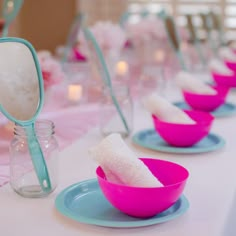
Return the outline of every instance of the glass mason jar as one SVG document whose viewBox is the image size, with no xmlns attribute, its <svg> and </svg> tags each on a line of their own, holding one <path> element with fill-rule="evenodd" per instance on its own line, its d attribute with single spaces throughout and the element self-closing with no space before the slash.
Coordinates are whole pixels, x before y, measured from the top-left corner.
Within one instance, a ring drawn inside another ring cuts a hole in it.
<svg viewBox="0 0 236 236">
<path fill-rule="evenodd" d="M 24 197 L 34 198 L 39 197 L 43 197 L 49 195 L 53 191 L 54 191 L 57 185 L 58 173 L 58 154 L 59 150 L 57 141 L 54 136 L 54 122 L 47 120 L 40 120 L 35 123 L 35 133 L 43 153 L 48 172 L 49 177 L 51 185 L 51 190 L 46 192 L 42 189 L 37 177 L 29 150 L 27 140 L 31 138 L 25 131 L 24 127 L 15 124 L 14 131 L 14 137 L 10 144 L 10 183 L 14 191 L 20 195 Z"/>
<path fill-rule="evenodd" d="M 131 97 L 129 91 L 129 87 L 124 85 L 117 85 L 116 83 L 114 87 L 113 85 L 113 92 L 117 100 L 117 101 L 119 108 L 116 107 L 113 100 L 108 87 L 103 88 L 103 93 L 101 101 L 100 118 L 100 128 L 102 135 L 106 136 L 112 133 L 120 133 L 122 137 L 126 137 L 130 135 L 132 131 L 133 125 L 133 105 Z M 120 112 L 121 114 L 122 112 L 123 118 L 122 119 Z"/>
</svg>

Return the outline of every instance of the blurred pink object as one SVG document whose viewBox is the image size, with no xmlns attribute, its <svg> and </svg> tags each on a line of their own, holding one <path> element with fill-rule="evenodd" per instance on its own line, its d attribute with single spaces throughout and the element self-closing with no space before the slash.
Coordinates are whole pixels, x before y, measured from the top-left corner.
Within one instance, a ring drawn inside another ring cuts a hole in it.
<svg viewBox="0 0 236 236">
<path fill-rule="evenodd" d="M 187 115 L 189 115 L 192 119 L 196 121 L 196 123 L 194 124 L 177 124 L 166 122 L 162 120 L 160 120 L 157 116 L 153 115 L 152 116 L 154 124 L 154 126 L 158 134 L 170 145 L 178 147 L 187 147 L 192 146 L 197 143 L 201 140 L 208 135 L 209 132 L 213 122 L 214 118 L 210 113 L 198 111 L 185 111 Z"/>
<path fill-rule="evenodd" d="M 234 71 L 236 71 L 236 56 L 234 52 L 231 48 L 227 47 L 221 47 L 218 52 L 218 53 L 220 57 L 224 61 L 228 68 Z"/>
<path fill-rule="evenodd" d="M 152 15 L 141 19 L 139 22 L 135 23 L 128 23 L 125 25 L 125 29 L 127 33 L 129 40 L 136 45 L 138 45 L 147 42 L 151 40 L 165 41 L 166 44 L 168 39 L 168 38 L 163 20 L 162 20 L 155 16 Z M 185 40 L 189 39 L 189 35 L 187 30 L 183 27 L 180 27 L 178 31 L 182 39 Z"/>
<path fill-rule="evenodd" d="M 234 70 L 232 71 L 236 72 L 236 62 L 225 60 L 225 63 L 229 69 Z"/>
<path fill-rule="evenodd" d="M 39 63 L 41 67 L 44 82 L 44 86 L 45 90 L 54 85 L 59 83 L 64 80 L 65 76 L 64 72 L 62 71 L 61 64 L 51 56 L 50 52 L 46 51 L 39 51 L 38 54 Z"/>
<path fill-rule="evenodd" d="M 79 48 L 74 48 L 73 50 L 74 58 L 76 61 L 80 61 L 85 62 L 87 60 L 85 56 L 77 49 Z"/>
<path fill-rule="evenodd" d="M 126 24 L 125 29 L 127 33 L 129 40 L 136 45 L 139 45 L 151 40 L 167 40 L 167 36 L 163 21 L 154 16 L 152 16 L 144 18 L 137 23 L 130 23 Z"/>
<path fill-rule="evenodd" d="M 118 52 L 120 52 L 125 45 L 127 38 L 125 33 L 123 29 L 117 24 L 107 21 L 100 21 L 93 25 L 90 29 L 94 36 L 104 55 L 106 55 L 113 51 Z M 86 56 L 88 56 L 88 52 L 87 43 L 83 35 L 80 35 L 79 41 L 80 43 L 79 49 L 82 54 Z"/>
<path fill-rule="evenodd" d="M 180 197 L 185 187 L 189 175 L 188 171 L 184 167 L 174 163 L 162 160 L 153 159 L 149 158 L 141 158 L 140 160 L 146 165 L 155 177 L 161 181 L 165 185 L 162 187 L 135 187 L 117 184 L 111 182 L 107 180 L 102 168 L 100 167 L 97 168 L 96 172 L 99 185 L 103 193 L 109 202 L 116 208 L 122 212 L 134 217 L 138 217 L 143 218 L 151 217 L 157 214 L 162 212 L 172 206 Z"/>
<path fill-rule="evenodd" d="M 232 87 L 236 87 L 236 75 L 234 72 L 233 75 L 228 75 L 220 74 L 215 72 L 211 72 L 213 78 L 217 85 L 218 84 L 220 86 Z"/>
<path fill-rule="evenodd" d="M 217 93 L 215 94 L 199 94 L 183 90 L 182 92 L 185 100 L 188 105 L 192 108 L 196 110 L 204 111 L 209 112 L 213 111 L 218 108 L 223 104 L 225 103 L 225 100 L 229 91 L 229 88 L 225 86 L 213 86 Z"/>
</svg>

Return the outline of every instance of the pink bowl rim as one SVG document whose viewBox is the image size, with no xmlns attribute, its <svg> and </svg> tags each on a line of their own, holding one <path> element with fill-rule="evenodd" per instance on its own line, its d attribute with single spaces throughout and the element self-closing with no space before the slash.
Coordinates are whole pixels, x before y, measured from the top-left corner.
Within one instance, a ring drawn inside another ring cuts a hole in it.
<svg viewBox="0 0 236 236">
<path fill-rule="evenodd" d="M 214 76 L 226 77 L 230 78 L 234 78 L 236 76 L 235 71 L 231 70 L 233 74 L 232 75 L 219 73 L 214 71 L 211 71 L 211 74 Z"/>
<path fill-rule="evenodd" d="M 185 171 L 186 175 L 186 178 L 181 181 L 177 182 L 173 184 L 163 186 L 159 187 L 141 187 L 129 186 L 116 183 L 111 182 L 106 179 L 102 178 L 99 174 L 98 176 L 98 172 L 101 168 L 102 172 L 103 170 L 101 166 L 99 166 L 96 168 L 96 172 L 97 178 L 114 186 L 120 186 L 124 188 L 141 189 L 156 189 L 167 188 L 172 187 L 181 183 L 185 181 L 189 178 L 190 174 L 190 172 L 183 166 L 177 163 L 170 161 L 159 159 L 147 157 L 138 158 L 141 160 L 155 160 L 163 162 L 167 162 L 168 163 L 173 164 L 181 168 Z M 105 176 L 105 173 L 104 174 Z"/>
<path fill-rule="evenodd" d="M 225 63 L 234 64 L 236 65 L 236 61 L 233 61 L 225 59 L 224 60 Z"/>
<path fill-rule="evenodd" d="M 220 94 L 219 93 L 223 91 L 225 93 L 225 97 L 226 96 L 229 90 L 229 87 L 228 86 L 218 85 L 220 84 L 216 84 L 214 85 L 209 86 L 217 91 L 217 93 L 215 94 L 200 94 L 189 91 L 183 90 L 182 91 L 183 94 L 189 95 L 197 97 L 217 97 L 221 95 L 222 98 L 222 95 Z M 227 76 L 231 78 L 232 77 L 234 76 Z"/>
<path fill-rule="evenodd" d="M 176 123 L 168 122 L 160 119 L 154 114 L 152 114 L 152 118 L 156 120 L 161 123 L 171 125 L 186 126 L 184 127 L 188 126 L 191 127 L 196 126 L 200 123 L 197 122 L 193 124 Z M 209 121 L 204 122 L 204 123 L 208 123 L 207 124 L 212 122 L 216 119 L 215 118 L 210 112 L 195 110 L 182 110 L 187 113 L 189 112 L 192 113 L 200 113 L 205 115 L 209 117 Z"/>
</svg>

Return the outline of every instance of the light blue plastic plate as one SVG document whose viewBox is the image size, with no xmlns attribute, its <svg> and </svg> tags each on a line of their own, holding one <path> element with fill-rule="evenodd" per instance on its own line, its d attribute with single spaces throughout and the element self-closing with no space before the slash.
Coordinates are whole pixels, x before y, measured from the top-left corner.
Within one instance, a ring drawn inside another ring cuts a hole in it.
<svg viewBox="0 0 236 236">
<path fill-rule="evenodd" d="M 140 146 L 150 149 L 163 152 L 188 154 L 191 153 L 200 153 L 212 151 L 221 148 L 225 145 L 225 140 L 221 137 L 215 134 L 211 133 L 209 135 L 193 146 L 189 147 L 176 147 L 168 145 L 159 135 L 154 129 L 146 129 L 148 130 L 143 130 L 135 134 L 132 139 L 134 143 Z"/>
<path fill-rule="evenodd" d="M 141 227 L 165 222 L 171 220 L 180 216 L 187 211 L 189 207 L 189 203 L 185 196 L 182 195 L 178 201 L 172 206 L 165 211 L 151 218 L 143 219 L 131 217 L 121 212 L 113 207 L 106 199 L 101 191 L 96 179 L 92 179 L 81 182 L 75 184 L 70 186 L 64 190 L 56 197 L 55 204 L 56 207 L 59 212 L 68 217 L 79 222 L 88 224 L 108 227 L 123 228 Z"/>
<path fill-rule="evenodd" d="M 226 103 L 224 104 L 214 111 L 210 113 L 212 114 L 212 115 L 216 117 L 221 117 L 235 115 L 236 113 L 236 105 L 235 105 L 231 103 Z M 174 103 L 174 105 L 182 109 L 192 109 L 184 102 L 178 102 Z"/>
</svg>

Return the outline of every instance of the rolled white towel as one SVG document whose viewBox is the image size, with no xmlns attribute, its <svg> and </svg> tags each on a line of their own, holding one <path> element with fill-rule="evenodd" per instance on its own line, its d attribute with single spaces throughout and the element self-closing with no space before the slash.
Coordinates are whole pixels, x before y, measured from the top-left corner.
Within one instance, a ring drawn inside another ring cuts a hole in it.
<svg viewBox="0 0 236 236">
<path fill-rule="evenodd" d="M 227 67 L 223 62 L 217 59 L 213 59 L 209 62 L 209 66 L 208 66 L 211 71 L 214 72 L 215 72 L 222 75 L 234 75 L 234 72 Z"/>
<path fill-rule="evenodd" d="M 115 133 L 110 135 L 105 138 L 96 146 L 90 149 L 89 152 L 91 156 L 95 161 L 99 163 L 103 170 L 105 174 L 107 179 L 112 182 L 123 184 L 128 186 L 143 187 L 159 187 L 163 185 L 151 172 L 148 168 L 142 161 L 138 159 L 134 152 L 128 147 L 119 134 Z"/>
<path fill-rule="evenodd" d="M 194 93 L 199 94 L 213 95 L 217 94 L 217 91 L 210 86 L 205 83 L 199 79 L 197 79 L 192 75 L 189 73 L 184 71 L 180 71 L 177 75 L 175 79 L 178 86 L 183 90 Z"/>
<path fill-rule="evenodd" d="M 145 108 L 151 113 L 155 115 L 160 119 L 164 121 L 172 123 L 187 124 L 195 124 L 196 122 L 189 117 L 186 113 L 165 99 L 153 93 L 148 96 L 144 98 L 143 103 Z"/>
<path fill-rule="evenodd" d="M 220 57 L 224 60 L 227 60 L 232 62 L 236 62 L 236 56 L 232 49 L 231 49 L 227 47 L 221 47 L 218 52 Z"/>
</svg>

